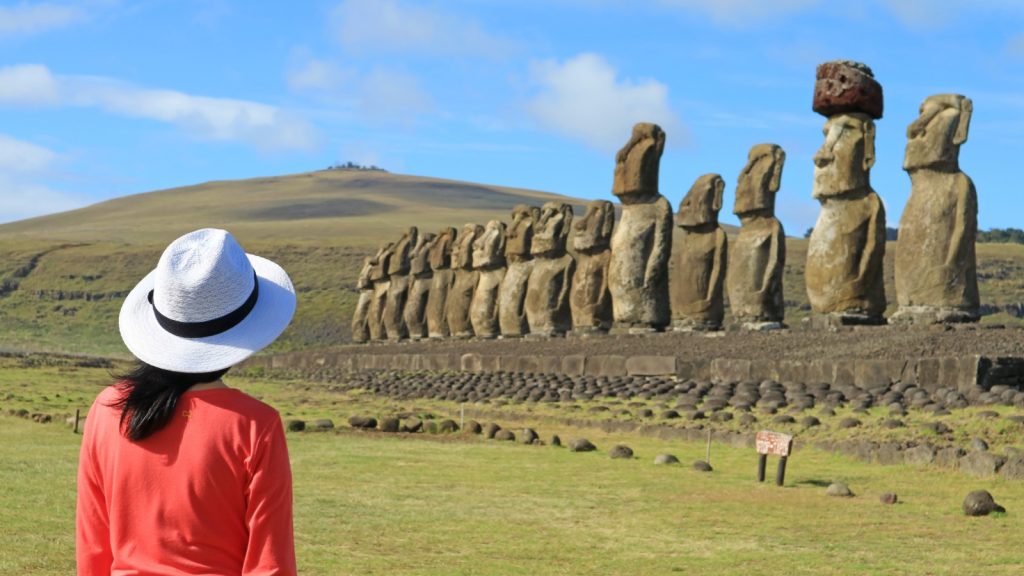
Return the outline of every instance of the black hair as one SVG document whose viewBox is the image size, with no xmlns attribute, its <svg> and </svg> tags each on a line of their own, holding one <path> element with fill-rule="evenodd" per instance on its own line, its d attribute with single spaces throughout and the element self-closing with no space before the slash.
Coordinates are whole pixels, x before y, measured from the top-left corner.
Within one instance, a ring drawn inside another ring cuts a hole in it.
<svg viewBox="0 0 1024 576">
<path fill-rule="evenodd" d="M 127 373 L 114 375 L 119 382 L 115 385 L 122 393 L 121 397 L 109 406 L 121 410 L 120 421 L 121 432 L 130 440 L 137 441 L 142 440 L 166 426 L 173 414 L 178 401 L 182 394 L 193 385 L 214 382 L 228 372 L 229 368 L 218 371 L 205 373 L 183 373 L 161 369 L 139 361 L 135 367 Z"/>
</svg>

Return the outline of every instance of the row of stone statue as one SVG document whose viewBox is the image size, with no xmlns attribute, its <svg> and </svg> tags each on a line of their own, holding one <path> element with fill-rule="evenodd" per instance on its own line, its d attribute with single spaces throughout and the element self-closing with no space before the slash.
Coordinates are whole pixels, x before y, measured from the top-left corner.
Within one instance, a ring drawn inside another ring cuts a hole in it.
<svg viewBox="0 0 1024 576">
<path fill-rule="evenodd" d="M 681 330 L 721 328 L 726 284 L 733 317 L 747 329 L 781 328 L 784 315 L 782 275 L 786 260 L 783 225 L 774 217 L 774 199 L 780 185 L 785 153 L 775 144 L 754 145 L 738 179 L 734 209 L 742 224 L 731 249 L 718 219 L 725 183 L 717 173 L 700 176 L 681 203 L 675 220 L 682 236 L 673 253 L 672 208 L 658 190 L 659 164 L 666 136 L 659 126 L 641 122 L 616 157 L 613 191 L 623 206 L 618 226 L 611 202 L 591 201 L 583 218 L 574 222 L 572 206 L 552 201 L 541 207 L 515 206 L 510 227 L 494 219 L 485 227 L 468 223 L 460 233 L 450 227 L 436 234 L 422 234 L 414 227 L 367 259 L 359 278 L 360 297 L 353 320 L 353 340 L 413 338 L 551 336 L 572 332 L 581 336 L 610 330 L 635 333 L 661 330 L 670 325 Z M 832 324 L 881 324 L 886 306 L 883 272 L 886 224 L 883 205 L 868 178 L 874 161 L 874 121 L 882 115 L 882 89 L 865 65 L 839 60 L 818 66 L 813 109 L 826 116 L 825 143 L 815 155 L 813 196 L 822 203 L 821 213 L 809 240 L 805 276 L 812 311 Z M 899 309 L 892 321 L 926 323 L 975 321 L 979 317 L 975 254 L 977 200 L 972 182 L 958 168 L 959 146 L 966 140 L 972 101 L 960 95 L 936 95 L 924 100 L 919 117 L 909 127 L 904 167 L 911 176 L 912 192 L 901 221 L 896 260 L 896 281 Z M 669 258 L 676 269 L 669 287 Z"/>
</svg>

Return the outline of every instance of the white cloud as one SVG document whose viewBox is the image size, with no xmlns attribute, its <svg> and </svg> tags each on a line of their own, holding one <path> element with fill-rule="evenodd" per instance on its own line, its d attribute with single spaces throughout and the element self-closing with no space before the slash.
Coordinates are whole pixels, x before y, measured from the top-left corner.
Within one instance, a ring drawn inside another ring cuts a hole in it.
<svg viewBox="0 0 1024 576">
<path fill-rule="evenodd" d="M 531 73 L 534 81 L 541 86 L 541 91 L 527 106 L 530 113 L 543 128 L 580 141 L 600 151 L 613 151 L 627 141 L 633 125 L 638 122 L 653 122 L 663 126 L 670 138 L 682 128 L 677 116 L 668 105 L 668 87 L 653 79 L 637 81 L 619 80 L 616 71 L 599 54 L 583 53 L 562 63 L 550 60 L 531 63 Z"/>
<path fill-rule="evenodd" d="M 957 22 L 959 16 L 962 12 L 969 11 L 975 13 L 996 13 L 1024 15 L 1024 4 L 1018 0 L 877 0 L 906 26 L 919 29 L 938 28 Z"/>
<path fill-rule="evenodd" d="M 334 10 L 330 18 L 337 41 L 345 48 L 354 51 L 379 52 L 410 52 L 435 54 L 479 56 L 500 58 L 515 50 L 514 42 L 488 32 L 475 20 L 453 13 L 402 3 L 395 0 L 344 0 Z"/>
<path fill-rule="evenodd" d="M 0 134 L 0 173 L 9 172 L 29 173 L 42 171 L 50 167 L 57 158 L 57 154 L 43 147 Z"/>
<path fill-rule="evenodd" d="M 73 209 L 83 206 L 88 202 L 76 195 L 53 190 L 41 182 L 53 176 L 54 166 L 60 157 L 57 153 L 38 145 L 0 134 L 0 223 L 13 221 L 49 213 Z"/>
<path fill-rule="evenodd" d="M 303 59 L 294 59 L 286 73 L 286 78 L 289 88 L 298 92 L 304 92 L 309 91 L 313 92 L 332 93 L 338 92 L 344 87 L 346 80 L 351 78 L 351 72 L 343 70 L 333 62 L 326 60 L 314 58 L 305 58 Z"/>
<path fill-rule="evenodd" d="M 83 19 L 85 15 L 79 7 L 49 3 L 34 3 L 22 2 L 13 6 L 0 6 L 0 38 L 15 36 L 27 36 L 70 25 Z"/>
<path fill-rule="evenodd" d="M 430 111 L 433 107 L 430 96 L 421 87 L 419 81 L 415 76 L 402 72 L 378 68 L 371 71 L 359 81 L 360 109 L 374 119 L 396 121 L 403 124 L 412 124 L 419 115 Z"/>
<path fill-rule="evenodd" d="M 307 150 L 315 147 L 317 140 L 315 130 L 304 120 L 277 107 L 245 100 L 192 95 L 172 90 L 143 88 L 108 78 L 54 75 L 43 65 L 21 65 L 0 69 L 0 103 L 15 106 L 54 105 L 96 108 L 122 116 L 155 120 L 181 127 L 194 137 L 205 140 L 238 141 L 253 145 L 263 150 Z"/>
<path fill-rule="evenodd" d="M 661 4 L 670 7 L 703 12 L 710 16 L 716 23 L 734 26 L 747 26 L 759 24 L 765 20 L 781 17 L 787 14 L 801 11 L 819 4 L 821 0 L 659 0 Z"/>
</svg>

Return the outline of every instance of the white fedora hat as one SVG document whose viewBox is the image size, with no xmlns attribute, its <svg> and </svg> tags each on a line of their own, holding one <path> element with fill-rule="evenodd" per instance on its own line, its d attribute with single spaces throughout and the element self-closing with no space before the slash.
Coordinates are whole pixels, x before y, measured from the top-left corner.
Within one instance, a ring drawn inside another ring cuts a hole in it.
<svg viewBox="0 0 1024 576">
<path fill-rule="evenodd" d="M 229 232 L 217 229 L 202 229 L 185 235 L 172 242 L 163 253 L 156 269 L 151 272 L 130 292 L 121 308 L 119 322 L 121 337 L 128 348 L 139 360 L 156 367 L 176 372 L 193 373 L 215 372 L 232 366 L 273 342 L 288 325 L 295 311 L 296 299 L 294 288 L 286 272 L 277 264 L 258 256 L 246 254 Z"/>
</svg>

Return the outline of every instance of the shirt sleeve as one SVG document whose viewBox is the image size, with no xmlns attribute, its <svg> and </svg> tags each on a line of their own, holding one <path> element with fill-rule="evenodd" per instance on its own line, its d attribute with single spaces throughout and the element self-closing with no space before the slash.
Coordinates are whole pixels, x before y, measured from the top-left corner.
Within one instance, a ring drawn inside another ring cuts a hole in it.
<svg viewBox="0 0 1024 576">
<path fill-rule="evenodd" d="M 297 573 L 294 549 L 292 483 L 290 464 L 284 432 L 280 418 L 275 418 L 270 428 L 258 441 L 249 464 L 251 476 L 246 513 L 246 521 L 249 533 L 247 548 L 242 572 L 243 576 L 293 576 Z"/>
<path fill-rule="evenodd" d="M 81 446 L 77 482 L 76 529 L 76 559 L 78 575 L 105 576 L 110 574 L 113 558 L 110 541 L 109 520 L 98 461 L 95 454 L 96 440 L 95 428 L 99 425 L 95 402 L 87 417 Z"/>
</svg>

